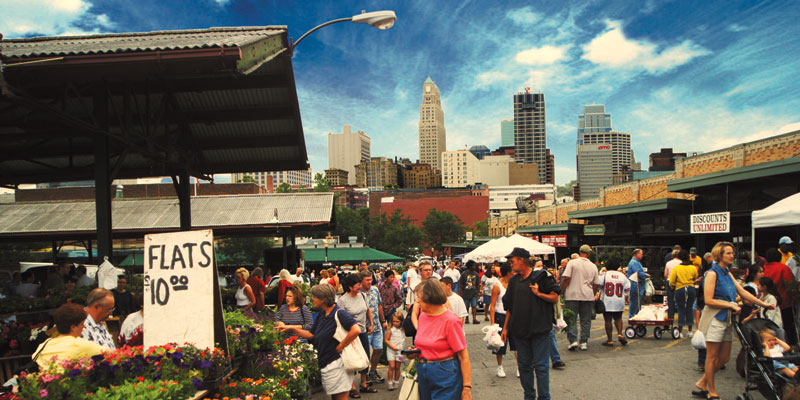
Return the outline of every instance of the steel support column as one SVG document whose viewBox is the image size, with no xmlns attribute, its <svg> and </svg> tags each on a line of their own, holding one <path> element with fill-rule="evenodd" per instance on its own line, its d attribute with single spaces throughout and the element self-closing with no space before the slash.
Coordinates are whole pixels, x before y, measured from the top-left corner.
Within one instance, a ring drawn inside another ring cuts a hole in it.
<svg viewBox="0 0 800 400">
<path fill-rule="evenodd" d="M 287 242 L 288 238 L 286 235 L 282 235 L 282 267 L 285 269 L 289 268 L 288 267 L 288 261 L 287 246 Z"/>
<path fill-rule="evenodd" d="M 94 134 L 94 170 L 96 213 L 96 224 L 98 259 L 102 261 L 104 257 L 111 257 L 113 249 L 112 238 L 111 187 L 109 157 L 109 138 L 107 134 L 108 126 L 108 102 L 107 93 L 103 85 L 95 93 L 93 99 L 93 110 L 97 127 L 103 131 Z"/>
</svg>

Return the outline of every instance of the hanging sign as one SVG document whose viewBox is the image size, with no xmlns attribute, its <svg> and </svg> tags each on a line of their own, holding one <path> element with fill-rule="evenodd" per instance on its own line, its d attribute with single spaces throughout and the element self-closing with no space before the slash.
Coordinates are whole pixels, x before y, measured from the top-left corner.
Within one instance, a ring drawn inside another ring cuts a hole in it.
<svg viewBox="0 0 800 400">
<path fill-rule="evenodd" d="M 584 235 L 587 236 L 593 236 L 591 235 L 601 236 L 605 234 L 605 228 L 604 224 L 599 224 L 595 225 L 584 225 Z"/>
<path fill-rule="evenodd" d="M 567 247 L 567 235 L 541 235 L 541 243 L 546 244 L 553 247 Z"/>
<path fill-rule="evenodd" d="M 719 212 L 717 213 L 693 214 L 690 217 L 691 234 L 718 233 L 730 233 L 730 212 Z"/>
<path fill-rule="evenodd" d="M 211 230 L 200 230 L 174 233 L 146 235 L 144 239 L 144 348 L 172 343 L 191 343 L 200 348 L 215 348 L 215 329 L 221 319 L 221 308 L 216 305 L 215 297 L 220 296 L 214 259 L 213 234 Z"/>
</svg>

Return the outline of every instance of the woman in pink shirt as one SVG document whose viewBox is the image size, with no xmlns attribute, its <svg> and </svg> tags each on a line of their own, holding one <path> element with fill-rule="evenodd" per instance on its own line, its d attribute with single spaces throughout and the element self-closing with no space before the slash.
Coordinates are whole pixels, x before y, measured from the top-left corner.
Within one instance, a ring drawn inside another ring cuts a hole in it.
<svg viewBox="0 0 800 400">
<path fill-rule="evenodd" d="M 459 317 L 446 308 L 447 298 L 446 292 L 438 280 L 434 278 L 429 278 L 420 285 L 418 301 L 421 312 L 419 318 L 415 346 L 421 351 L 417 371 L 420 400 L 445 400 L 472 399 L 471 368 L 464 332 Z"/>
</svg>

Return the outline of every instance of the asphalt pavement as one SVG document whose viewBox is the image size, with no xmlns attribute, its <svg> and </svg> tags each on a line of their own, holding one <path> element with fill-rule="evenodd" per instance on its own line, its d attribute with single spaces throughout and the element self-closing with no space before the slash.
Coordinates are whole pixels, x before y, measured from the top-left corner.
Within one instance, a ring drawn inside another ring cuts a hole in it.
<svg viewBox="0 0 800 400">
<path fill-rule="evenodd" d="M 698 399 L 690 395 L 694 384 L 702 375 L 697 368 L 697 351 L 691 346 L 689 337 L 673 340 L 667 333 L 660 339 L 654 338 L 652 327 L 647 327 L 647 335 L 629 340 L 627 347 L 615 342 L 614 348 L 600 345 L 606 340 L 602 316 L 598 316 L 593 322 L 587 351 L 568 351 L 566 333 L 557 333 L 557 340 L 562 359 L 567 365 L 563 370 L 550 370 L 551 398 L 559 399 Z M 488 399 L 523 399 L 523 392 L 516 374 L 517 367 L 512 354 L 505 355 L 504 364 L 507 378 L 496 377 L 496 358 L 485 346 L 481 329 L 489 323 L 483 323 L 465 325 L 465 329 L 472 368 L 473 398 L 477 400 Z M 734 399 L 744 391 L 744 381 L 735 371 L 735 358 L 741 348 L 735 336 L 731 358 L 726 368 L 716 375 L 717 389 L 722 399 Z M 398 390 L 387 392 L 386 383 L 373 385 L 379 392 L 375 394 L 362 394 L 362 399 L 369 400 L 398 399 Z M 324 393 L 317 393 L 311 398 L 315 400 L 329 399 Z M 387 367 L 380 365 L 379 374 L 385 378 Z M 754 399 L 764 399 L 758 392 L 750 392 Z"/>
</svg>

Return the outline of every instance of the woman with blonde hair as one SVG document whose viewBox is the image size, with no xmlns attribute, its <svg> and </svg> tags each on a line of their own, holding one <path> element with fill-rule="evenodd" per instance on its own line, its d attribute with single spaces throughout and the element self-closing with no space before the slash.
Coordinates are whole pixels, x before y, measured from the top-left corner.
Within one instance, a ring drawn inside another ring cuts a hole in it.
<svg viewBox="0 0 800 400">
<path fill-rule="evenodd" d="M 774 309 L 776 305 L 767 303 L 757 298 L 743 288 L 733 276 L 729 269 L 732 265 L 735 257 L 735 247 L 729 242 L 718 242 L 711 251 L 714 262 L 705 277 L 703 294 L 705 305 L 697 328 L 705 335 L 707 352 L 704 375 L 695 385 L 698 390 L 692 391 L 693 395 L 713 400 L 720 398 L 715 387 L 714 376 L 716 371 L 723 365 L 729 361 L 732 342 L 732 331 L 731 318 L 733 314 L 740 312 L 740 308 L 736 300 L 737 293 L 743 299 L 769 309 Z"/>
<path fill-rule="evenodd" d="M 240 268 L 235 271 L 235 277 L 239 287 L 235 295 L 237 306 L 243 311 L 249 310 L 256 305 L 256 300 L 252 289 L 248 283 L 247 285 L 247 280 L 249 277 L 249 272 L 244 268 Z"/>
</svg>

